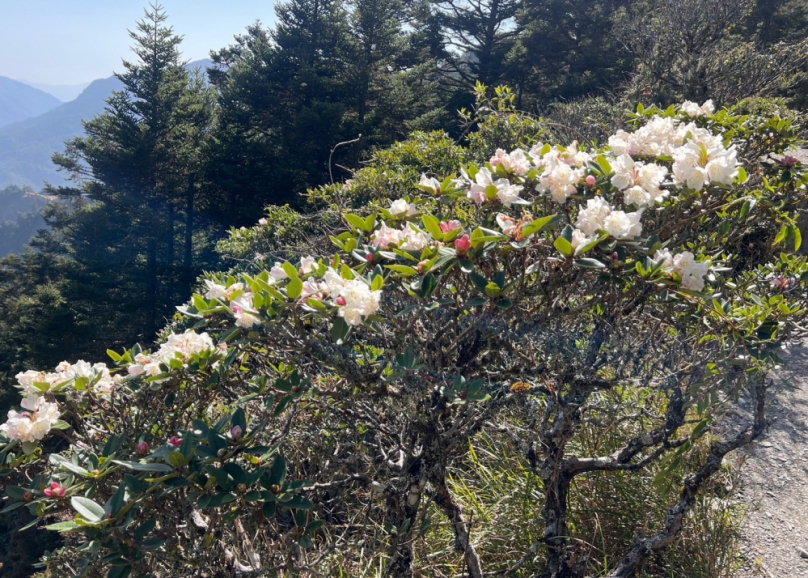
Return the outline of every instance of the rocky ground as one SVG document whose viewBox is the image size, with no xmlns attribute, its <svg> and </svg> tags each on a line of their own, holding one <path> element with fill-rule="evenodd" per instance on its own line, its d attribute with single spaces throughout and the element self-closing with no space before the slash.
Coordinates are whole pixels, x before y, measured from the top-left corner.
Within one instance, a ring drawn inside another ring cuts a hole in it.
<svg viewBox="0 0 808 578">
<path fill-rule="evenodd" d="M 808 576 L 808 341 L 790 350 L 785 356 L 787 367 L 777 373 L 769 413 L 771 425 L 757 443 L 743 451 L 735 458 L 743 464 L 741 469 L 742 489 L 736 498 L 747 511 L 742 537 L 741 558 L 743 566 L 736 574 L 736 578 L 784 578 Z M 808 148 L 790 153 L 808 165 Z"/>
<path fill-rule="evenodd" d="M 741 547 L 742 569 L 736 574 L 736 578 L 786 578 L 802 576 L 808 577 L 808 344 L 793 349 L 786 355 L 787 367 L 778 373 L 768 416 L 771 424 L 759 441 L 736 457 L 744 462 L 741 469 L 742 489 L 736 498 L 747 508 Z"/>
</svg>

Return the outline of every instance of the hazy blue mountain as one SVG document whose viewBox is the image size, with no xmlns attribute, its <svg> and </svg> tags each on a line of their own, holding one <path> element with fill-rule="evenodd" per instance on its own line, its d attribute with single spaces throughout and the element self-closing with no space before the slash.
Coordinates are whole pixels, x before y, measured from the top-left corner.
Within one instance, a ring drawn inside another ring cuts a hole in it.
<svg viewBox="0 0 808 578">
<path fill-rule="evenodd" d="M 0 77 L 0 128 L 44 113 L 59 106 L 61 102 L 50 94 L 21 82 L 4 77 Z"/>
<path fill-rule="evenodd" d="M 60 105 L 38 116 L 0 128 L 0 189 L 9 185 L 30 186 L 37 190 L 41 189 L 44 181 L 56 185 L 65 184 L 63 173 L 58 172 L 51 161 L 52 153 L 63 151 L 65 141 L 83 134 L 82 120 L 89 120 L 104 110 L 106 100 L 113 90 L 119 90 L 123 87 L 115 76 L 108 78 L 94 81 L 74 100 Z M 211 63 L 208 59 L 189 63 L 188 67 L 206 69 Z"/>
<path fill-rule="evenodd" d="M 104 111 L 105 101 L 113 90 L 120 90 L 122 86 L 116 76 L 94 81 L 73 101 L 63 104 L 41 115 L 10 125 L 0 128 L 0 188 L 13 184 L 21 186 L 27 185 L 39 190 L 45 180 L 54 184 L 64 184 L 65 180 L 55 169 L 51 159 L 52 153 L 63 150 L 65 141 L 83 133 L 82 120 L 91 118 Z"/>
<path fill-rule="evenodd" d="M 87 82 L 77 84 L 61 85 L 28 82 L 24 80 L 19 81 L 45 92 L 55 97 L 62 102 L 68 102 L 73 100 L 91 83 Z"/>
</svg>

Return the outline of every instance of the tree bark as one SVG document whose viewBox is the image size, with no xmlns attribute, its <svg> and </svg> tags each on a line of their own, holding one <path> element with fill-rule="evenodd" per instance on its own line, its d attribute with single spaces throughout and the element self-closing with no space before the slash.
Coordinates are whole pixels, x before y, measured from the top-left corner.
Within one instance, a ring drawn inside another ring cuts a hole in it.
<svg viewBox="0 0 808 578">
<path fill-rule="evenodd" d="M 480 558 L 470 538 L 470 528 L 463 515 L 463 509 L 453 498 L 446 484 L 444 468 L 440 468 L 439 475 L 433 478 L 433 483 L 436 488 L 435 502 L 444 512 L 452 524 L 455 536 L 455 550 L 463 553 L 470 578 L 483 578 L 484 575 Z"/>
<path fill-rule="evenodd" d="M 185 275 L 185 288 L 186 296 L 190 295 L 195 278 L 193 267 L 193 243 L 194 221 L 194 190 L 195 186 L 194 177 L 191 175 L 186 197 L 185 235 L 184 242 L 184 254 L 183 267 Z"/>
</svg>

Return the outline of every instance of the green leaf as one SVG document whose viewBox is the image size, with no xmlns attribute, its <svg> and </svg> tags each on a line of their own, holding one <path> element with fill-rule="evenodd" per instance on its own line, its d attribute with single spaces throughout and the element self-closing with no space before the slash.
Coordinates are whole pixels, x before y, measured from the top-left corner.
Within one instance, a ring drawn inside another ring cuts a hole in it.
<svg viewBox="0 0 808 578">
<path fill-rule="evenodd" d="M 91 522 L 99 522 L 104 518 L 105 514 L 104 508 L 90 499 L 80 496 L 75 496 L 71 498 L 71 505 L 83 518 Z"/>
<path fill-rule="evenodd" d="M 282 456 L 278 455 L 273 462 L 272 466 L 270 469 L 267 484 L 268 489 L 273 485 L 282 486 L 285 481 L 287 473 L 287 466 L 286 461 Z"/>
<path fill-rule="evenodd" d="M 185 458 L 181 451 L 173 451 L 169 455 L 167 460 L 171 466 L 177 468 L 185 466 Z"/>
<path fill-rule="evenodd" d="M 418 273 L 417 269 L 409 266 L 403 265 L 385 265 L 386 268 L 396 272 L 405 277 L 417 275 Z"/>
<path fill-rule="evenodd" d="M 474 285 L 480 292 L 485 293 L 487 287 L 489 282 L 481 275 L 475 272 L 470 272 L 469 277 Z"/>
<path fill-rule="evenodd" d="M 366 232 L 370 232 L 374 229 L 376 221 L 377 216 L 375 212 L 364 219 L 364 226 L 363 230 Z"/>
<path fill-rule="evenodd" d="M 499 296 L 501 292 L 501 288 L 495 282 L 491 282 L 486 285 L 484 292 L 488 297 L 495 298 Z"/>
<path fill-rule="evenodd" d="M 298 269 L 293 265 L 287 261 L 282 264 L 282 268 L 287 275 L 289 277 L 293 279 L 298 277 L 299 275 Z"/>
<path fill-rule="evenodd" d="M 574 254 L 573 248 L 569 241 L 568 241 L 562 237 L 558 237 L 554 243 L 555 248 L 565 257 L 570 257 Z"/>
<path fill-rule="evenodd" d="M 307 525 L 305 528 L 305 534 L 310 535 L 314 533 L 325 525 L 325 521 L 321 520 L 315 520 Z"/>
<path fill-rule="evenodd" d="M 298 277 L 294 277 L 289 283 L 287 287 L 287 294 L 288 298 L 293 299 L 299 298 L 302 293 L 303 287 L 303 281 Z"/>
<path fill-rule="evenodd" d="M 602 269 L 606 267 L 606 265 L 600 261 L 596 259 L 590 258 L 582 258 L 575 261 L 574 260 L 574 264 L 580 267 L 592 269 Z"/>
<path fill-rule="evenodd" d="M 534 220 L 523 228 L 522 233 L 523 237 L 527 238 L 536 233 L 541 231 L 547 227 L 558 222 L 562 217 L 558 214 L 553 215 Z"/>
<path fill-rule="evenodd" d="M 604 155 L 599 155 L 596 159 L 597 163 L 605 175 L 609 175 L 612 171 L 612 167 Z"/>
<path fill-rule="evenodd" d="M 371 286 L 372 291 L 381 290 L 384 284 L 384 280 L 383 276 L 379 275 L 376 275 L 373 279 Z"/>
<path fill-rule="evenodd" d="M 116 491 L 110 498 L 104 508 L 105 514 L 115 516 L 120 512 L 123 507 L 126 488 L 125 484 L 121 484 Z"/>
<path fill-rule="evenodd" d="M 283 503 L 284 506 L 290 508 L 305 510 L 313 508 L 314 504 L 308 499 L 302 496 L 296 495 L 289 500 Z"/>
<path fill-rule="evenodd" d="M 350 331 L 350 327 L 342 317 L 336 317 L 333 323 L 331 331 L 332 342 L 339 345 L 344 343 Z"/>
<path fill-rule="evenodd" d="M 238 426 L 242 428 L 242 432 L 247 432 L 247 426 L 245 410 L 243 408 L 239 407 L 233 414 L 230 421 L 232 426 Z"/>
<path fill-rule="evenodd" d="M 158 472 L 169 473 L 173 471 L 172 467 L 166 464 L 160 463 L 144 463 L 128 461 L 112 460 L 113 463 L 126 467 L 134 471 L 153 472 Z"/>
<path fill-rule="evenodd" d="M 444 236 L 442 231 L 440 227 L 440 222 L 437 218 L 433 216 L 425 213 L 422 217 L 422 221 L 426 230 L 430 233 L 431 236 L 437 240 L 442 240 Z"/>
<path fill-rule="evenodd" d="M 55 531 L 63 532 L 67 532 L 81 528 L 83 527 L 73 521 L 64 521 L 45 526 L 45 529 Z"/>
<path fill-rule="evenodd" d="M 155 529 L 157 523 L 156 519 L 149 519 L 141 524 L 135 532 L 134 537 L 135 541 L 140 542 L 150 533 Z"/>
</svg>

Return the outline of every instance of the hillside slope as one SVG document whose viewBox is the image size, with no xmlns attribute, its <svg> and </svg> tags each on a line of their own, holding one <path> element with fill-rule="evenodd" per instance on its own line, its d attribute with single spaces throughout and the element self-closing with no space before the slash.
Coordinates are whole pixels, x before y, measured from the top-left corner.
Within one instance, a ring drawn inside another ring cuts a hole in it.
<svg viewBox="0 0 808 578">
<path fill-rule="evenodd" d="M 38 116 L 63 104 L 57 98 L 43 91 L 23 83 L 4 77 L 0 77 L 0 128 L 32 117 Z"/>
<path fill-rule="evenodd" d="M 9 185 L 30 186 L 37 190 L 41 189 L 44 181 L 56 185 L 65 184 L 64 175 L 57 171 L 51 160 L 53 153 L 63 151 L 65 141 L 83 133 L 82 120 L 88 120 L 104 111 L 106 100 L 113 90 L 121 90 L 122 84 L 115 76 L 94 81 L 74 100 L 63 104 L 38 116 L 8 126 L 0 127 L 0 189 Z M 188 68 L 199 68 L 203 70 L 211 65 L 211 61 L 206 59 L 188 64 Z"/>
</svg>

